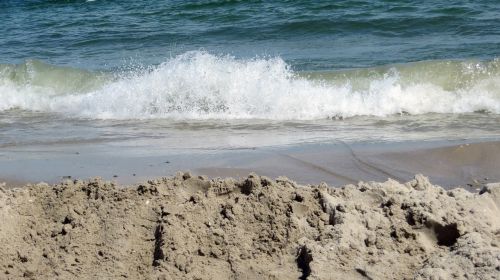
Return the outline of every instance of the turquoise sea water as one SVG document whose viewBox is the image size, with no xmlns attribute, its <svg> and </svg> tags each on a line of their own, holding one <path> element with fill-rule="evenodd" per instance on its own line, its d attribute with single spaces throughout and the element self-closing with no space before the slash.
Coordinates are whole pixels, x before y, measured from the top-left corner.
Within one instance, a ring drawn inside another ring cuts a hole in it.
<svg viewBox="0 0 500 280">
<path fill-rule="evenodd" d="M 249 1 L 155 1 L 53 0 L 37 1 L 5 0 L 0 2 L 0 147 L 19 147 L 25 145 L 67 143 L 127 143 L 146 148 L 157 140 L 169 147 L 210 149 L 216 147 L 284 145 L 326 141 L 388 141 L 473 138 L 499 138 L 500 132 L 500 2 L 491 0 L 479 1 Z"/>
</svg>

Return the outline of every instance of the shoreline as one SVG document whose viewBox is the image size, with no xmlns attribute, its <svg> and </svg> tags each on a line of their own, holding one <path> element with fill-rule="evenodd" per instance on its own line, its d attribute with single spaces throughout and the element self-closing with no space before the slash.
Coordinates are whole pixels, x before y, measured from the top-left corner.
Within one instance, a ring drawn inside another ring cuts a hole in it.
<svg viewBox="0 0 500 280">
<path fill-rule="evenodd" d="M 325 184 L 302 186 L 283 176 L 275 180 L 254 174 L 244 179 L 210 179 L 179 172 L 175 177 L 158 178 L 129 188 L 98 179 L 85 181 L 67 180 L 55 185 L 40 184 L 11 189 L 0 188 L 0 216 L 4 226 L 0 227 L 0 242 L 5 245 L 0 260 L 0 272 L 9 279 L 25 278 L 32 279 L 73 278 L 92 279 L 96 277 L 146 279 L 228 279 L 232 278 L 287 279 L 428 279 L 432 277 L 467 279 L 493 279 L 500 269 L 500 183 L 485 185 L 480 193 L 470 193 L 461 188 L 446 191 L 420 174 L 405 184 L 390 180 L 383 183 L 365 182 L 333 188 Z"/>
<path fill-rule="evenodd" d="M 272 178 L 285 175 L 302 184 L 318 184 L 322 182 L 335 186 L 362 181 L 381 181 L 391 178 L 401 182 L 410 180 L 415 173 L 426 174 L 433 182 L 446 188 L 459 185 L 471 191 L 477 191 L 481 184 L 500 180 L 500 170 L 494 167 L 500 166 L 500 141 L 495 139 L 486 140 L 422 141 L 387 143 L 357 143 L 333 142 L 286 146 L 235 149 L 197 150 L 162 150 L 155 154 L 141 154 L 138 150 L 123 148 L 115 148 L 78 145 L 23 148 L 9 147 L 0 149 L 0 182 L 7 182 L 11 185 L 20 186 L 30 183 L 45 182 L 53 184 L 65 179 L 84 179 L 99 177 L 124 185 L 137 184 L 155 177 L 170 176 L 179 170 L 188 170 L 195 174 L 203 174 L 211 178 L 222 177 L 244 178 L 253 171 Z"/>
</svg>

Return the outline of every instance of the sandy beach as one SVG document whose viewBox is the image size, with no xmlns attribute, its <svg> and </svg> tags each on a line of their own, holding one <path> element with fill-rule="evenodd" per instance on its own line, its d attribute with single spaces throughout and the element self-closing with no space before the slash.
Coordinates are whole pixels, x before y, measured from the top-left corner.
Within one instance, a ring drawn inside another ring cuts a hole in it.
<svg viewBox="0 0 500 280">
<path fill-rule="evenodd" d="M 179 172 L 175 177 L 154 179 L 142 184 L 126 187 L 97 179 L 88 181 L 68 180 L 55 185 L 40 184 L 11 189 L 0 188 L 1 245 L 0 270 L 2 279 L 450 279 L 497 279 L 500 272 L 500 183 L 484 185 L 479 193 L 471 193 L 461 188 L 446 190 L 429 182 L 422 174 L 404 184 L 390 179 L 382 183 L 364 182 L 333 188 L 325 184 L 304 186 L 284 177 L 275 180 L 253 174 L 245 179 L 209 179 Z"/>
<path fill-rule="evenodd" d="M 1 178 L 0 201 L 0 241 L 3 253 L 0 257 L 1 279 L 399 279 L 497 279 L 500 272 L 500 183 L 500 141 L 419 141 L 393 143 L 327 143 L 271 148 L 220 150 L 204 153 L 173 154 L 164 151 L 155 155 L 133 156 L 134 151 L 98 153 L 78 144 L 66 146 L 30 146 L 27 152 L 19 151 L 27 147 L 3 147 L 0 168 L 7 177 Z M 189 167 L 194 173 L 172 171 Z M 91 174 L 104 177 L 90 180 Z M 422 172 L 430 177 L 426 177 L 412 174 Z M 287 173 L 289 178 L 279 176 Z"/>
</svg>

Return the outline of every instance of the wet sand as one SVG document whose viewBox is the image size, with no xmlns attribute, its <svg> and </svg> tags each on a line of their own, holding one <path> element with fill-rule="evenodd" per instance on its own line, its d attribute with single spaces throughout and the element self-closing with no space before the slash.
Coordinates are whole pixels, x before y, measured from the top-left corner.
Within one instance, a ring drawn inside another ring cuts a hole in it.
<svg viewBox="0 0 500 280">
<path fill-rule="evenodd" d="M 461 142 L 429 142 L 385 144 L 357 144 L 315 145 L 279 151 L 253 162 L 239 165 L 244 168 L 231 173 L 231 169 L 207 168 L 200 169 L 201 173 L 213 176 L 236 176 L 244 170 L 255 170 L 259 173 L 274 177 L 280 174 L 290 174 L 290 177 L 302 183 L 309 182 L 318 183 L 322 181 L 335 185 L 358 182 L 359 180 L 368 181 L 372 180 L 379 181 L 389 178 L 404 181 L 411 179 L 415 173 L 422 173 L 427 175 L 436 183 L 444 187 L 461 186 L 474 189 L 482 183 L 500 180 L 500 170 L 495 167 L 500 166 L 500 141 L 471 143 Z"/>
<path fill-rule="evenodd" d="M 5 147 L 0 150 L 0 181 L 7 181 L 19 186 L 29 182 L 41 182 L 56 183 L 65 178 L 84 179 L 98 176 L 122 184 L 131 184 L 138 183 L 153 177 L 174 175 L 177 170 L 189 170 L 195 174 L 202 174 L 212 177 L 245 177 L 252 171 L 270 177 L 285 175 L 302 184 L 316 184 L 323 182 L 336 186 L 361 181 L 382 181 L 391 178 L 401 181 L 408 181 L 416 173 L 426 174 L 434 182 L 444 187 L 461 186 L 474 191 L 480 184 L 500 179 L 500 150 L 500 141 L 491 140 L 486 142 L 451 141 L 431 141 L 388 143 L 355 143 L 333 142 L 318 144 L 273 147 L 203 150 L 178 150 L 138 151 L 131 148 L 118 149 L 113 147 L 86 145 L 61 145 L 21 147 Z"/>
</svg>

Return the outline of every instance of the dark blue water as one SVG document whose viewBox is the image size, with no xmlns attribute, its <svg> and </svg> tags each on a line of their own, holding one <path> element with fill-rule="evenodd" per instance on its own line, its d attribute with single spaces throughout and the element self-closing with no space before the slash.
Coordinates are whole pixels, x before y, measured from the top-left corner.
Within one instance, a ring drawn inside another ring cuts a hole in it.
<svg viewBox="0 0 500 280">
<path fill-rule="evenodd" d="M 231 54 L 238 58 L 252 58 L 256 56 L 279 56 L 296 70 L 324 70 L 367 67 L 396 63 L 427 60 L 472 59 L 490 60 L 498 56 L 500 51 L 500 2 L 496 0 L 468 1 L 296 1 L 217 1 L 197 1 L 81 0 L 2 0 L 0 4 L 0 63 L 21 63 L 28 59 L 36 59 L 55 65 L 89 69 L 108 69 L 128 67 L 132 65 L 156 65 L 173 56 L 194 50 L 205 50 L 213 54 Z"/>
</svg>

